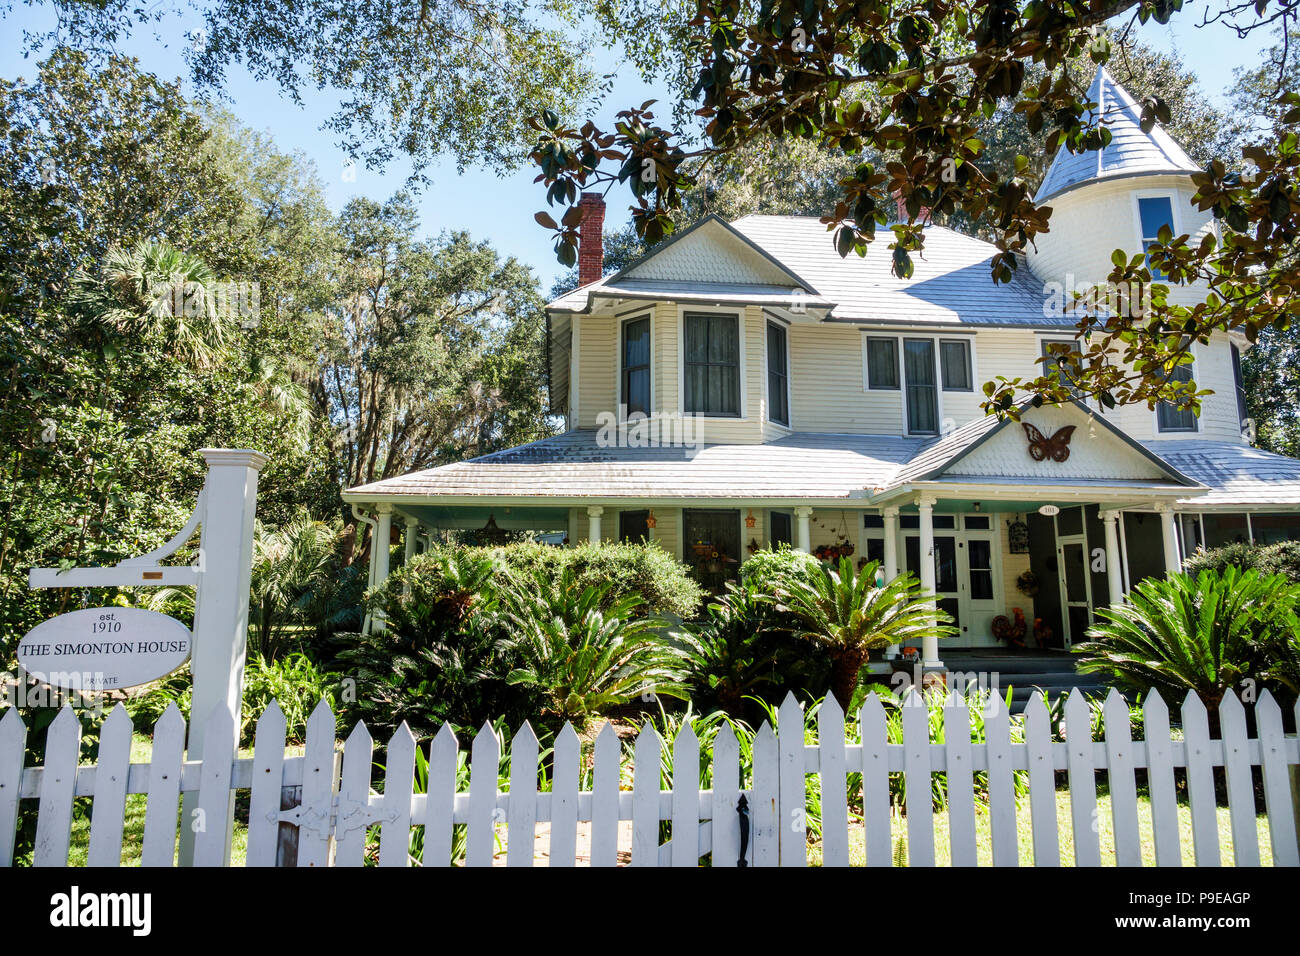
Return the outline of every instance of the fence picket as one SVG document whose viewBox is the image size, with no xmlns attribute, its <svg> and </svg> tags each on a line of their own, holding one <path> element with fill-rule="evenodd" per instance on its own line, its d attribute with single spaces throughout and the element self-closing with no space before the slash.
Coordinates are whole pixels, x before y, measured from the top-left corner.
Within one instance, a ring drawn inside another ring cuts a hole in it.
<svg viewBox="0 0 1300 956">
<path fill-rule="evenodd" d="M 672 769 L 672 796 L 671 865 L 675 867 L 695 867 L 699 865 L 700 851 L 699 847 L 700 795 L 700 759 L 698 738 L 688 721 L 680 729 L 674 742 Z"/>
<path fill-rule="evenodd" d="M 1235 862 L 1237 866 L 1260 866 L 1260 858 L 1252 777 L 1244 708 L 1233 692 L 1224 693 L 1219 708 L 1222 741 L 1224 750 L 1224 764 Z"/>
<path fill-rule="evenodd" d="M 661 760 L 661 739 L 652 725 L 647 722 L 638 736 L 636 743 L 633 773 L 632 845 L 631 866 L 653 867 L 658 865 L 659 841 L 658 837 Z"/>
<path fill-rule="evenodd" d="M 737 809 L 741 786 L 738 740 L 730 724 L 723 722 L 713 740 L 711 839 L 711 865 L 715 867 L 736 867 L 739 857 L 739 818 Z"/>
<path fill-rule="evenodd" d="M 1144 739 L 1147 753 L 1147 778 L 1151 805 L 1155 854 L 1157 866 L 1181 866 L 1180 838 L 1168 707 L 1156 690 L 1147 693 L 1143 706 Z"/>
<path fill-rule="evenodd" d="M 1101 863 L 1098 827 L 1098 806 L 1096 796 L 1096 781 L 1091 730 L 1091 710 L 1077 687 L 1068 694 L 1064 709 L 1066 737 L 1068 777 L 1075 864 L 1082 867 L 1099 867 Z"/>
<path fill-rule="evenodd" d="M 507 807 L 507 866 L 530 867 L 534 865 L 536 829 L 539 742 L 529 722 L 525 721 L 513 739 L 511 749 L 509 795 Z"/>
<path fill-rule="evenodd" d="M 777 740 L 779 757 L 778 785 L 779 797 L 778 829 L 781 867 L 807 866 L 807 833 L 805 797 L 804 713 L 791 691 L 781 705 L 778 712 Z"/>
<path fill-rule="evenodd" d="M 833 695 L 827 695 L 823 701 L 818 714 L 818 746 L 820 753 L 819 773 L 821 785 L 823 866 L 832 867 L 849 867 L 848 819 L 844 713 Z"/>
<path fill-rule="evenodd" d="M 920 692 L 913 690 L 904 701 L 902 709 L 902 721 L 906 786 L 905 797 L 908 855 L 908 866 L 934 866 L 935 857 L 933 819 L 933 783 L 930 750 L 929 714 L 925 699 Z"/>
<path fill-rule="evenodd" d="M 987 779 L 993 866 L 999 867 L 1015 867 L 1019 865 L 1018 835 L 1016 822 L 1016 800 L 1010 738 L 1010 719 L 1007 705 L 998 694 L 992 693 L 983 701 L 986 748 L 988 768 Z"/>
<path fill-rule="evenodd" d="M 866 866 L 881 867 L 893 866 L 886 717 L 882 703 L 874 691 L 868 694 L 860 709 L 859 720 L 863 755 L 862 778 Z"/>
<path fill-rule="evenodd" d="M 99 867 L 121 865 L 122 840 L 133 726 L 130 717 L 122 703 L 118 703 L 101 727 L 95 783 L 91 828 L 87 856 L 87 865 Z"/>
<path fill-rule="evenodd" d="M 1142 866 L 1141 839 L 1139 831 L 1135 774 L 1135 746 L 1132 740 L 1130 706 L 1117 689 L 1111 688 L 1103 705 L 1105 743 L 1107 756 L 1107 777 L 1109 786 L 1114 840 L 1117 866 L 1138 867 Z"/>
<path fill-rule="evenodd" d="M 553 762 L 549 858 L 549 867 L 573 867 L 576 862 L 576 837 L 580 781 L 581 743 L 571 723 L 566 722 L 556 739 Z"/>
<path fill-rule="evenodd" d="M 495 849 L 495 825 L 497 818 L 496 802 L 500 767 L 500 743 L 491 725 L 485 721 L 471 745 L 470 801 L 467 831 L 466 866 L 483 867 L 492 865 Z"/>
<path fill-rule="evenodd" d="M 1186 776 L 1193 836 L 1193 849 L 1196 867 L 1221 866 L 1218 835 L 1214 783 L 1207 712 L 1203 703 L 1194 691 L 1189 691 L 1181 707 L 1181 712 L 1186 754 Z"/>
<path fill-rule="evenodd" d="M 257 722 L 254 739 L 253 778 L 250 796 L 246 867 L 274 867 L 277 863 L 280 811 L 283 786 L 283 769 L 287 723 L 284 714 L 274 699 Z"/>
<path fill-rule="evenodd" d="M 47 729 L 45 761 L 41 785 L 33 858 L 35 866 L 62 866 L 67 865 L 73 803 L 79 756 L 81 733 L 80 722 L 71 707 L 65 705 Z"/>
<path fill-rule="evenodd" d="M 299 830 L 298 851 L 298 867 L 316 867 L 328 865 L 330 861 L 331 827 L 335 773 L 335 738 L 336 726 L 334 716 L 326 700 L 322 699 L 309 718 L 307 725 L 301 805 L 298 809 Z"/>
<path fill-rule="evenodd" d="M 1034 860 L 1035 866 L 1060 866 L 1060 855 L 1050 721 L 1046 703 L 1041 691 L 1035 691 L 1027 703 L 1024 713 L 1025 742 L 1028 770 Z"/>
<path fill-rule="evenodd" d="M 1300 866 L 1300 849 L 1297 845 L 1295 814 L 1298 805 L 1294 803 L 1290 787 L 1281 710 L 1272 694 L 1266 688 L 1255 705 L 1257 732 L 1260 742 L 1262 774 L 1273 862 L 1275 866 Z"/>
<path fill-rule="evenodd" d="M 444 723 L 430 744 L 427 774 L 423 845 L 421 862 L 424 867 L 445 867 L 450 865 L 453 847 L 454 809 L 459 748 L 458 741 L 450 724 Z"/>
<path fill-rule="evenodd" d="M 373 738 L 363 723 L 358 722 L 344 745 L 342 773 L 334 835 L 335 843 L 335 865 L 342 867 L 358 867 L 363 864 L 369 818 L 369 802 L 373 757 Z"/>
<path fill-rule="evenodd" d="M 770 723 L 765 720 L 755 736 L 752 747 L 753 759 L 753 795 L 750 804 L 753 867 L 774 867 L 779 865 L 780 856 L 779 785 L 779 755 L 776 735 Z"/>
<path fill-rule="evenodd" d="M 620 743 L 612 724 L 607 722 L 597 736 L 594 748 L 591 839 L 591 866 L 610 867 L 617 865 L 619 827 Z"/>
<path fill-rule="evenodd" d="M 17 707 L 9 707 L 0 719 L 0 866 L 11 866 L 16 836 L 17 816 L 20 800 L 25 754 L 26 728 L 19 715 Z"/>
<path fill-rule="evenodd" d="M 403 721 L 394 733 L 387 747 L 383 804 L 384 819 L 381 826 L 379 857 L 379 866 L 405 867 L 410 864 L 410 841 L 411 811 L 415 758 L 417 743 L 408 725 Z"/>
<path fill-rule="evenodd" d="M 229 865 L 229 829 L 232 825 L 231 812 L 234 796 L 231 790 L 231 776 L 236 744 L 236 721 L 228 705 L 224 702 L 217 705 L 208 719 L 204 733 L 204 747 L 196 819 L 181 823 L 196 828 L 193 861 L 195 867 L 219 867 Z"/>
<path fill-rule="evenodd" d="M 951 866 L 976 866 L 978 861 L 974 802 L 970 716 L 966 699 L 958 694 L 952 694 L 944 705 L 944 734 L 946 754 Z"/>
</svg>

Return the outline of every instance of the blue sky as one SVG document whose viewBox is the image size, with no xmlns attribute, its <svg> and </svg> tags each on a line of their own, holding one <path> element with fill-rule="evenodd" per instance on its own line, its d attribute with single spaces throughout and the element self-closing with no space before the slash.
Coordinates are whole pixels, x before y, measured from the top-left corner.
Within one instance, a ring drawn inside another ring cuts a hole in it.
<svg viewBox="0 0 1300 956">
<path fill-rule="evenodd" d="M 547 234 L 533 222 L 533 213 L 545 204 L 540 185 L 533 184 L 534 170 L 528 167 L 502 177 L 488 170 L 470 169 L 460 176 L 449 162 L 431 169 L 433 184 L 418 197 L 423 227 L 430 236 L 451 229 L 464 229 L 534 268 L 545 292 L 563 269 L 556 261 Z M 381 201 L 401 186 L 410 170 L 399 162 L 382 172 L 355 166 L 355 181 L 345 179 L 346 154 L 320 126 L 333 113 L 337 100 L 330 92 L 306 91 L 301 108 L 285 98 L 274 83 L 259 83 L 237 69 L 229 77 L 227 106 L 247 126 L 269 131 L 282 150 L 303 152 L 317 165 L 330 206 L 337 211 L 351 196 L 361 194 Z M 1205 94 L 1218 105 L 1225 105 L 1223 91 L 1231 84 L 1233 67 L 1257 64 L 1271 40 L 1262 34 L 1240 42 L 1220 25 L 1196 29 L 1201 12 L 1199 5 L 1192 4 L 1167 27 L 1151 22 L 1138 30 L 1142 40 L 1159 49 L 1178 52 L 1199 74 Z M 191 13 L 187 19 L 169 18 L 159 27 L 160 39 L 150 27 L 122 45 L 122 51 L 138 58 L 144 68 L 165 78 L 188 77 L 184 62 L 185 30 L 200 25 Z M 12 11 L 0 30 L 0 74 L 10 79 L 35 73 L 35 62 L 21 58 L 21 30 L 46 30 L 55 22 L 49 7 L 19 7 Z M 599 53 L 595 66 L 602 73 L 618 72 L 615 84 L 596 120 L 608 123 L 618 109 L 663 95 L 642 82 L 633 68 L 614 53 Z M 619 225 L 625 218 L 614 192 L 607 223 Z"/>
</svg>

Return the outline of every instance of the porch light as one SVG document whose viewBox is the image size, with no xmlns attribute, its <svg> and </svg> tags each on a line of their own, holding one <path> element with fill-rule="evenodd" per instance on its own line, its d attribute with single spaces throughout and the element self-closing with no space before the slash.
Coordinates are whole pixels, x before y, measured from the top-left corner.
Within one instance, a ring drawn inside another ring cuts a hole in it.
<svg viewBox="0 0 1300 956">
<path fill-rule="evenodd" d="M 1021 554 L 1029 552 L 1029 533 L 1027 524 L 1018 516 L 1008 527 L 1008 541 L 1010 553 Z"/>
<path fill-rule="evenodd" d="M 756 520 L 752 513 L 752 509 L 750 509 L 745 520 L 745 524 L 747 528 L 755 528 Z"/>
<path fill-rule="evenodd" d="M 652 510 L 647 511 L 646 524 L 647 528 L 653 529 L 657 526 L 657 521 Z"/>
</svg>

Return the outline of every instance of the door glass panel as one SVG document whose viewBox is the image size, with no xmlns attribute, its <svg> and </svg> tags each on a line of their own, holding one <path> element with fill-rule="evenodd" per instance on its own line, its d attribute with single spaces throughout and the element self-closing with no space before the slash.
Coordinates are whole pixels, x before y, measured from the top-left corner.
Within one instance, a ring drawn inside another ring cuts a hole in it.
<svg viewBox="0 0 1300 956">
<path fill-rule="evenodd" d="M 941 593 L 949 593 L 957 591 L 958 583 L 955 539 L 951 537 L 936 537 L 934 542 L 935 546 L 936 580 L 936 590 Z"/>
<path fill-rule="evenodd" d="M 1088 571 L 1085 548 L 1082 544 L 1070 543 L 1063 546 L 1064 565 L 1067 601 L 1086 604 L 1088 599 L 1087 588 L 1087 575 Z"/>
<path fill-rule="evenodd" d="M 992 546 L 989 540 L 973 539 L 968 542 L 968 554 L 970 585 L 970 595 L 972 600 L 991 600 L 993 596 L 993 580 L 991 564 Z"/>
</svg>

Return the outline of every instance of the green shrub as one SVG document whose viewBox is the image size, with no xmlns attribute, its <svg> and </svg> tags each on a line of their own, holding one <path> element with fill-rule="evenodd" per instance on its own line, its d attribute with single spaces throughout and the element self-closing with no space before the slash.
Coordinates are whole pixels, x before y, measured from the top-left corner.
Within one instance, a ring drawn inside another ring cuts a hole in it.
<svg viewBox="0 0 1300 956">
<path fill-rule="evenodd" d="M 699 612 L 703 591 L 689 574 L 688 568 L 657 544 L 609 543 L 594 545 L 587 543 L 565 549 L 532 542 L 519 542 L 496 547 L 474 547 L 444 546 L 432 552 L 494 562 L 499 574 L 506 569 L 520 580 L 530 580 L 539 572 L 557 580 L 569 569 L 580 587 L 610 585 L 604 600 L 609 604 L 630 595 L 640 597 L 649 613 L 689 619 Z"/>
<path fill-rule="evenodd" d="M 1261 575 L 1282 574 L 1293 583 L 1300 583 L 1300 541 L 1286 541 L 1268 545 L 1256 545 L 1237 543 L 1194 553 L 1183 562 L 1184 573 L 1194 576 L 1205 570 L 1220 572 L 1229 567 L 1258 571 Z"/>
<path fill-rule="evenodd" d="M 1297 632 L 1300 628 L 1300 588 L 1282 575 L 1266 575 L 1229 565 L 1221 571 L 1205 570 L 1194 576 L 1185 574 L 1143 580 L 1130 593 L 1126 603 L 1098 610 L 1099 621 L 1087 633 L 1088 641 L 1075 649 L 1082 656 L 1079 671 L 1107 673 L 1122 685 L 1144 692 L 1155 687 L 1172 707 L 1191 689 L 1201 698 L 1216 723 L 1220 700 L 1247 678 L 1271 684 L 1290 698 L 1284 674 L 1296 674 Z"/>
<path fill-rule="evenodd" d="M 820 562 L 810 554 L 792 549 L 783 544 L 779 549 L 764 549 L 756 551 L 741 565 L 740 572 L 741 581 L 768 595 L 775 595 L 779 581 L 790 577 L 808 579 L 818 569 Z"/>
</svg>

